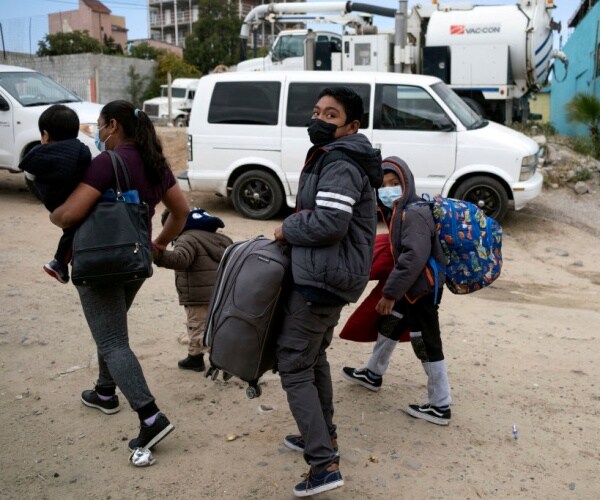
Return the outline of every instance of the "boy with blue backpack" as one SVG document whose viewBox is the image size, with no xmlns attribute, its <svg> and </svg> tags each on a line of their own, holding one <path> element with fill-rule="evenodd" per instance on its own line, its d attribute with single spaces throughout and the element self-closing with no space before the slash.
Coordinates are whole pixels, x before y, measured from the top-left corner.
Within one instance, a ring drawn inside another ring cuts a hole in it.
<svg viewBox="0 0 600 500">
<path fill-rule="evenodd" d="M 428 401 L 424 405 L 410 404 L 405 411 L 410 415 L 438 425 L 448 425 L 451 418 L 451 393 L 441 339 L 438 311 L 445 279 L 443 266 L 433 268 L 430 264 L 430 256 L 437 262 L 444 263 L 445 259 L 430 206 L 416 194 L 413 174 L 406 163 L 397 157 L 388 157 L 383 161 L 384 179 L 383 187 L 378 190 L 381 211 L 388 226 L 395 265 L 383 287 L 383 295 L 376 306 L 376 311 L 381 315 L 377 340 L 370 359 L 364 368 L 343 367 L 342 374 L 345 379 L 374 391 L 379 390 L 393 351 L 403 331 L 409 326 L 411 344 L 427 375 Z"/>
</svg>

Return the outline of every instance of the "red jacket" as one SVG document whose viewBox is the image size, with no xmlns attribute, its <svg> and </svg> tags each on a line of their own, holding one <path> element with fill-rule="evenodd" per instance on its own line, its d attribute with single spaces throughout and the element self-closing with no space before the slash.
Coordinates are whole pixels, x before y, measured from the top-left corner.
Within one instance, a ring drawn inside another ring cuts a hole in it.
<svg viewBox="0 0 600 500">
<path fill-rule="evenodd" d="M 376 311 L 375 307 L 382 296 L 382 289 L 390 273 L 394 267 L 394 261 L 391 249 L 388 233 L 376 234 L 372 265 L 369 280 L 378 280 L 378 283 L 368 296 L 362 302 L 349 318 L 342 330 L 340 334 L 340 338 L 358 342 L 372 342 L 377 339 L 379 315 Z M 410 341 L 408 328 L 400 337 L 399 341 Z"/>
</svg>

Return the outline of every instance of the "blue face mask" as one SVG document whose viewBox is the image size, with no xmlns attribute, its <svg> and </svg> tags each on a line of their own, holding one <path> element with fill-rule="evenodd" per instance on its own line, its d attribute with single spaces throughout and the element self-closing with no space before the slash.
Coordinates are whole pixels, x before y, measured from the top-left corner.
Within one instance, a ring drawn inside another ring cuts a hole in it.
<svg viewBox="0 0 600 500">
<path fill-rule="evenodd" d="M 378 193 L 379 198 L 383 204 L 387 207 L 391 209 L 393 208 L 394 201 L 401 197 L 402 193 L 402 188 L 399 184 L 398 186 L 387 187 L 379 188 Z"/>
<path fill-rule="evenodd" d="M 101 141 L 99 134 L 100 130 L 106 126 L 106 125 L 96 129 L 94 140 L 95 144 L 97 148 L 100 152 L 105 151 L 106 147 L 105 148 L 105 143 L 111 136 L 109 135 L 105 142 Z"/>
</svg>

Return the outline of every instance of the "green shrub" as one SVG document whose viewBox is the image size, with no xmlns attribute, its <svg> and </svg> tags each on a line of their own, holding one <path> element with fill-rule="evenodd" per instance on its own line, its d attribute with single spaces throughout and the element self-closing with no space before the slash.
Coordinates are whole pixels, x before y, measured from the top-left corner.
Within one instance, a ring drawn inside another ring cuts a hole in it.
<svg viewBox="0 0 600 500">
<path fill-rule="evenodd" d="M 525 123 L 518 122 L 514 122 L 511 124 L 511 128 L 529 136 L 543 135 L 548 136 L 553 136 L 557 134 L 557 130 L 551 123 L 547 122 L 540 123 L 536 122 L 529 121 Z"/>
<path fill-rule="evenodd" d="M 574 151 L 580 154 L 597 157 L 596 154 L 596 149 L 592 140 L 590 137 L 574 137 L 571 141 L 571 146 Z"/>
<path fill-rule="evenodd" d="M 575 170 L 575 174 L 572 180 L 573 182 L 586 181 L 590 180 L 593 176 L 592 172 L 586 167 L 579 167 Z"/>
</svg>

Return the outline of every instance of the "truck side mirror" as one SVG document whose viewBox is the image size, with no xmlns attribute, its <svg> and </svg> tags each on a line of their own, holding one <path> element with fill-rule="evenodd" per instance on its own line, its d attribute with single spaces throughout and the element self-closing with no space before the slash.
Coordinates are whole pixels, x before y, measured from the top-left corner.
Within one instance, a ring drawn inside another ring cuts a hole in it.
<svg viewBox="0 0 600 500">
<path fill-rule="evenodd" d="M 8 102 L 4 97 L 0 95 L 0 111 L 8 111 L 10 110 L 10 106 Z"/>
</svg>

